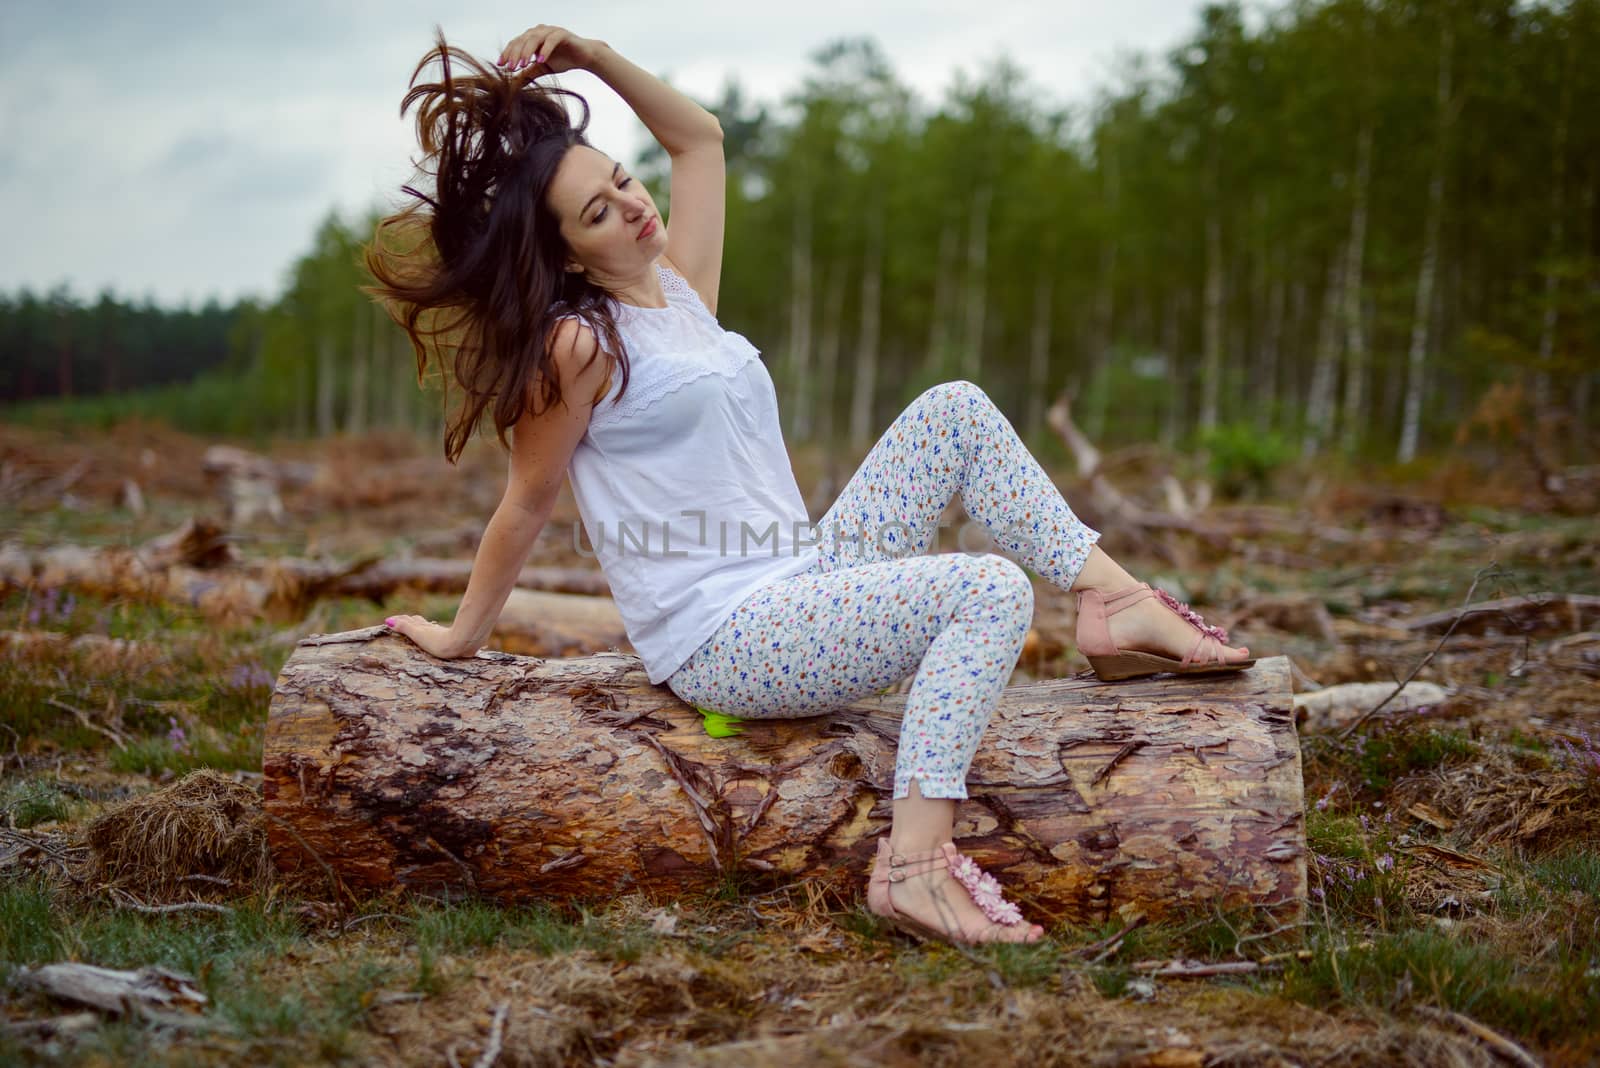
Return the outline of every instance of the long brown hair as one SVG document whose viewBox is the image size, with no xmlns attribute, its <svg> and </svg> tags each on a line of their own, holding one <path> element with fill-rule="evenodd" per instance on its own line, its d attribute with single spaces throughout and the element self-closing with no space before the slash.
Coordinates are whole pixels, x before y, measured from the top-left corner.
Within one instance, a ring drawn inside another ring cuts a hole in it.
<svg viewBox="0 0 1600 1068">
<path fill-rule="evenodd" d="M 508 448 L 506 433 L 529 407 L 541 412 L 562 400 L 550 351 L 559 316 L 575 315 L 595 331 L 603 351 L 617 356 L 626 390 L 630 367 L 617 329 L 615 300 L 581 272 L 566 271 L 567 248 L 545 196 L 559 163 L 571 147 L 585 144 L 590 112 L 584 97 L 567 89 L 536 84 L 490 67 L 447 43 L 436 25 L 435 44 L 415 68 L 399 114 L 420 101 L 415 123 L 424 158 L 416 162 L 420 175 L 432 178 L 433 195 L 403 185 L 412 202 L 378 221 L 372 241 L 362 247 L 363 262 L 377 284 L 363 287 L 407 333 L 415 351 L 420 386 L 431 354 L 447 390 L 451 377 L 464 393 L 460 409 L 446 427 L 445 458 L 454 464 L 492 401 L 497 440 Z M 442 67 L 438 81 L 417 84 L 423 69 L 437 59 Z M 581 107 L 582 120 L 573 124 L 560 98 L 573 97 Z M 534 383 L 541 384 L 542 405 L 534 408 Z M 452 60 L 469 69 L 465 75 L 453 75 Z"/>
</svg>

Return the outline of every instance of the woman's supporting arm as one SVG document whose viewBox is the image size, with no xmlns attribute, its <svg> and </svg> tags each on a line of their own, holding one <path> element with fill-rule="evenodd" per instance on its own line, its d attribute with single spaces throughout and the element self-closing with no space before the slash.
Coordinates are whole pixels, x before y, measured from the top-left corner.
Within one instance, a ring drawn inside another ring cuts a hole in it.
<svg viewBox="0 0 1600 1068">
<path fill-rule="evenodd" d="M 449 627 L 412 615 L 390 617 L 386 622 L 428 652 L 445 659 L 472 655 L 487 642 L 533 545 L 551 515 L 576 448 L 586 432 L 593 406 L 608 385 L 609 362 L 600 358 L 598 342 L 590 328 L 570 319 L 558 325 L 551 353 L 563 400 L 536 415 L 526 407 L 513 429 L 506 490 L 481 539 L 463 599 Z"/>
<path fill-rule="evenodd" d="M 445 655 L 450 657 L 471 656 L 487 642 L 534 543 L 548 520 L 554 504 L 553 498 L 533 512 L 504 499 L 488 522 L 476 553 L 465 593 L 449 630 L 452 647 Z"/>
</svg>

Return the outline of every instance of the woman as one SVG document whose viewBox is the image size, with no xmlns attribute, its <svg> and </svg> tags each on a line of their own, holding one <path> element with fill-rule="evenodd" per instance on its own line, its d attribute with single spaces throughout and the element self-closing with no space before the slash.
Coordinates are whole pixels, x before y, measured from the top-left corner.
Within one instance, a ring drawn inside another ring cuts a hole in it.
<svg viewBox="0 0 1600 1068">
<path fill-rule="evenodd" d="M 601 42 L 540 24 L 509 42 L 493 70 L 437 39 L 417 71 L 439 58 L 442 80 L 411 88 L 401 112 L 420 99 L 419 138 L 438 189 L 382 223 L 366 258 L 380 284 L 368 290 L 400 310 L 423 369 L 430 347 L 465 391 L 465 405 L 445 438 L 452 463 L 489 404 L 511 464 L 504 498 L 486 528 L 460 608 L 448 627 L 408 614 L 386 622 L 434 656 L 469 657 L 484 643 L 567 474 L 589 535 L 648 676 L 692 704 L 743 717 L 809 716 L 828 712 L 917 672 L 904 713 L 895 774 L 892 829 L 879 843 L 868 908 L 914 934 L 956 942 L 1033 941 L 1043 936 L 951 842 L 955 807 L 982 731 L 1013 669 L 1032 616 L 1032 582 L 1021 566 L 998 553 L 928 553 L 940 515 L 955 494 L 1008 555 L 1079 599 L 1079 646 L 1102 677 L 1241 668 L 1254 662 L 1185 607 L 1134 579 L 1101 550 L 985 393 L 967 381 L 927 389 L 887 429 L 814 532 L 786 456 L 772 382 L 750 342 L 716 324 L 724 223 L 724 158 L 717 119 Z M 640 181 L 588 143 L 559 102 L 572 93 L 535 84 L 537 76 L 577 69 L 593 72 L 625 100 L 671 157 L 671 228 Z M 387 235 L 421 237 L 403 252 L 388 248 Z M 455 78 L 452 59 L 471 69 Z"/>
</svg>

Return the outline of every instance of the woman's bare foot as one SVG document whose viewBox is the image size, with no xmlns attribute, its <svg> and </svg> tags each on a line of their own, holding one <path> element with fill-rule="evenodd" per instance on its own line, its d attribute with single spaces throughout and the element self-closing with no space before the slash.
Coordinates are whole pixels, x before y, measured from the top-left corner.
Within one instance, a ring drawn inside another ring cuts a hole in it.
<svg viewBox="0 0 1600 1068">
<path fill-rule="evenodd" d="M 995 923 L 976 905 L 967 891 L 944 868 L 907 877 L 890 885 L 891 900 L 894 909 L 933 930 L 945 932 L 956 942 L 1036 942 L 1043 936 L 1043 927 L 1029 923 L 1007 925 Z"/>
<path fill-rule="evenodd" d="M 1198 629 L 1157 598 L 1148 597 L 1109 617 L 1108 624 L 1111 638 L 1118 648 L 1125 651 L 1147 652 L 1181 659 L 1189 655 L 1201 637 Z M 1222 646 L 1224 662 L 1235 662 L 1249 659 L 1248 647 Z"/>
</svg>

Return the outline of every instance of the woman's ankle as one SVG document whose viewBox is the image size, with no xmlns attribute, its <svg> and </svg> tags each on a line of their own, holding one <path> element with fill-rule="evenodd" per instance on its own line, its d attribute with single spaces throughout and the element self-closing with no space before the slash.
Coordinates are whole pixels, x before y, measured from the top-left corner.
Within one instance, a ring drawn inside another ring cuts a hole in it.
<svg viewBox="0 0 1600 1068">
<path fill-rule="evenodd" d="M 888 833 L 890 848 L 897 854 L 927 853 L 952 840 L 954 824 L 955 803 L 952 799 L 922 797 L 919 780 L 913 779 L 910 783 L 907 796 L 893 801 L 893 818 Z"/>
<path fill-rule="evenodd" d="M 1137 584 L 1137 580 L 1099 547 L 1094 545 L 1070 588 L 1074 592 L 1091 589 L 1106 592 L 1114 592 Z"/>
</svg>

